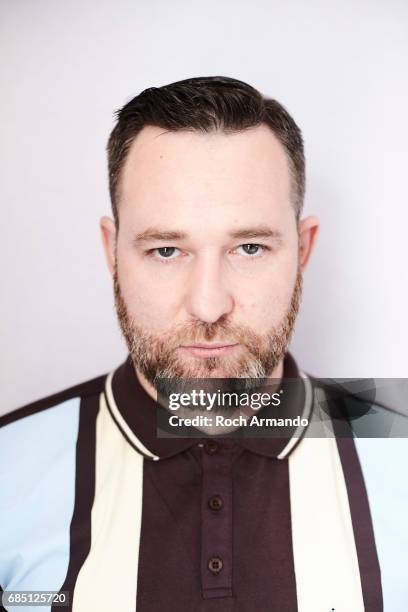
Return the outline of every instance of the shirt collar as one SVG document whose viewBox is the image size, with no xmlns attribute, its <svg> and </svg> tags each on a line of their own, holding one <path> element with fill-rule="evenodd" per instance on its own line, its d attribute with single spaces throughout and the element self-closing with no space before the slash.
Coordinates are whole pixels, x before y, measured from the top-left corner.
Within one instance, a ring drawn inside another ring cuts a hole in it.
<svg viewBox="0 0 408 612">
<path fill-rule="evenodd" d="M 184 451 L 203 440 L 199 438 L 159 438 L 156 431 L 157 409 L 162 410 L 144 389 L 137 378 L 130 355 L 125 362 L 107 376 L 104 393 L 108 409 L 114 421 L 130 444 L 140 453 L 150 460 L 165 459 Z M 309 418 L 312 406 L 312 390 L 309 378 L 300 370 L 291 354 L 287 353 L 284 360 L 283 388 L 285 395 L 285 418 L 299 416 Z M 291 453 L 303 435 L 306 428 L 293 426 L 285 438 L 259 437 L 248 437 L 234 438 L 235 442 L 254 453 L 272 458 L 284 459 Z M 274 417 L 273 406 L 266 406 L 257 413 L 259 417 Z M 290 379 L 290 384 L 285 384 L 285 379 Z"/>
</svg>

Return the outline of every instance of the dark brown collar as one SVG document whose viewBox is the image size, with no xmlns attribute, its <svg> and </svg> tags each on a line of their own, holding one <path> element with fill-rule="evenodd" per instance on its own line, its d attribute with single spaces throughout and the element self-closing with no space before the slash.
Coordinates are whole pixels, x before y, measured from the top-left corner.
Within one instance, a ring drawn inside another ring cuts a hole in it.
<svg viewBox="0 0 408 612">
<path fill-rule="evenodd" d="M 191 438 L 179 437 L 165 438 L 157 436 L 157 410 L 165 410 L 154 401 L 142 387 L 136 375 L 130 356 L 129 355 L 125 362 L 106 378 L 105 396 L 110 413 L 123 434 L 133 446 L 147 458 L 155 460 L 168 458 L 206 439 L 204 433 L 201 439 L 196 437 Z M 283 397 L 279 416 L 285 418 L 294 418 L 299 415 L 309 417 L 312 401 L 312 392 L 310 382 L 307 376 L 300 372 L 293 357 L 287 352 L 284 361 L 284 374 L 282 383 Z M 292 451 L 306 429 L 293 427 L 285 430 L 285 438 L 265 437 L 265 429 L 256 426 L 256 437 L 247 437 L 243 428 L 233 434 L 221 436 L 227 438 L 234 437 L 237 443 L 254 453 L 273 458 L 285 458 Z M 276 408 L 267 405 L 256 413 L 259 418 L 269 418 L 276 417 Z"/>
</svg>

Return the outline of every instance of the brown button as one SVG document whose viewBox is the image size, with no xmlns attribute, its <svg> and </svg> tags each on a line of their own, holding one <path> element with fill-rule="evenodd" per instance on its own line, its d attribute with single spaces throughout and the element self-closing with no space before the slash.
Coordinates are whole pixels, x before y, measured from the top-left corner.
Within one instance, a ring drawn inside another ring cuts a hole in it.
<svg viewBox="0 0 408 612">
<path fill-rule="evenodd" d="M 204 448 L 207 454 L 212 455 L 218 452 L 219 448 L 219 444 L 217 441 L 213 440 L 209 440 L 205 443 Z"/>
<path fill-rule="evenodd" d="M 218 495 L 215 495 L 209 499 L 208 504 L 211 510 L 218 511 L 222 508 L 223 504 L 223 502 L 222 498 Z"/>
<path fill-rule="evenodd" d="M 222 560 L 218 557 L 213 557 L 209 559 L 208 563 L 208 567 L 212 574 L 218 574 L 221 570 L 223 566 Z"/>
</svg>

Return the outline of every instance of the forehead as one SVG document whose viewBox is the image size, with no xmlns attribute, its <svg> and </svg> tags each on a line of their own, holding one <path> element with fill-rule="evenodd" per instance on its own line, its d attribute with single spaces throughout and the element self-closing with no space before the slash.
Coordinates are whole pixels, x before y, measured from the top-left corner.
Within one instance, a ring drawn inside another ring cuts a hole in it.
<svg viewBox="0 0 408 612">
<path fill-rule="evenodd" d="M 158 127 L 148 126 L 142 130 L 131 145 L 122 173 L 120 193 L 120 207 L 137 208 L 141 214 L 147 210 L 167 213 L 170 206 L 175 215 L 182 209 L 200 210 L 219 209 L 228 206 L 237 208 L 262 206 L 275 207 L 290 207 L 290 177 L 288 160 L 283 147 L 268 126 L 263 125 L 243 131 L 234 133 L 215 132 L 201 133 L 193 131 L 182 131 L 170 132 Z"/>
</svg>

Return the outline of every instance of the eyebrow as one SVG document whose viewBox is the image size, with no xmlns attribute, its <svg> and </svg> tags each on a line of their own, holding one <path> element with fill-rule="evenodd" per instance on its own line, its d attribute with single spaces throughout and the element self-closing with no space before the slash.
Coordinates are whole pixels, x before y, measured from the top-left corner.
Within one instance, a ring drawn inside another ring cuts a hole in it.
<svg viewBox="0 0 408 612">
<path fill-rule="evenodd" d="M 188 239 L 188 233 L 179 230 L 169 231 L 162 230 L 159 228 L 151 227 L 140 233 L 136 234 L 133 241 L 135 245 L 150 241 L 167 241 Z M 259 225 L 261 226 L 246 227 L 229 232 L 229 237 L 237 239 L 271 238 L 279 242 L 282 238 L 282 234 L 279 230 L 274 230 L 264 225 Z"/>
<path fill-rule="evenodd" d="M 278 240 L 282 239 L 282 234 L 279 230 L 274 230 L 264 225 L 259 226 L 249 227 L 236 230 L 229 233 L 230 237 L 239 239 L 254 238 L 270 238 Z"/>
</svg>

